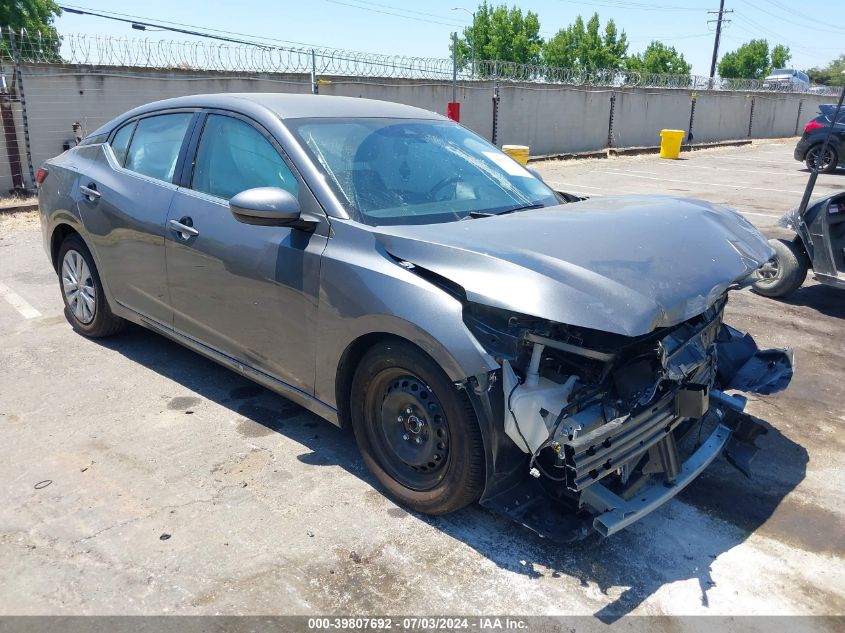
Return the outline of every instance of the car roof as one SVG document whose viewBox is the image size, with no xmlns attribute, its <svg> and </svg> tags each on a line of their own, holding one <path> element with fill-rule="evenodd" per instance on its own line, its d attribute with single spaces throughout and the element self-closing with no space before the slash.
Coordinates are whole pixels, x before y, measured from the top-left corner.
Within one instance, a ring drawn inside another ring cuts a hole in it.
<svg viewBox="0 0 845 633">
<path fill-rule="evenodd" d="M 132 116 L 146 112 L 169 108 L 197 107 L 241 110 L 252 105 L 268 110 L 282 119 L 316 118 L 358 118 L 362 117 L 424 119 L 445 119 L 441 115 L 424 109 L 391 102 L 354 97 L 302 94 L 260 93 L 221 93 L 179 97 L 158 101 L 144 105 L 131 111 Z"/>
</svg>

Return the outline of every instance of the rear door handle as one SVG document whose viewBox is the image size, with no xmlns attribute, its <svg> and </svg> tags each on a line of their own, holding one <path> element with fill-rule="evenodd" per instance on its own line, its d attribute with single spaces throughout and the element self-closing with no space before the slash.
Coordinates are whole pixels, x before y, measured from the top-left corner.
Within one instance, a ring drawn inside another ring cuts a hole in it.
<svg viewBox="0 0 845 633">
<path fill-rule="evenodd" d="M 79 189 L 82 194 L 91 201 L 93 201 L 100 198 L 101 194 L 96 188 L 96 184 L 94 182 L 90 182 L 87 186 L 83 185 L 80 186 Z"/>
<path fill-rule="evenodd" d="M 190 218 L 183 218 L 179 221 L 175 220 L 169 220 L 169 227 L 180 235 L 181 239 L 186 241 L 191 238 L 199 235 L 199 231 L 186 222 L 191 222 Z"/>
</svg>

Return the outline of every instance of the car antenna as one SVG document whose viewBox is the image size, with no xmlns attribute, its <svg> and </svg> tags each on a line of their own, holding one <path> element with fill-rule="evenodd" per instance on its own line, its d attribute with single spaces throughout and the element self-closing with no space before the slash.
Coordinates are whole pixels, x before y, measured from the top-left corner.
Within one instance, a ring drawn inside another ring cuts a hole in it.
<svg viewBox="0 0 845 633">
<path fill-rule="evenodd" d="M 819 163 L 813 165 L 798 211 L 798 217 L 802 218 L 808 206 L 819 172 Z M 836 109 L 833 114 L 830 127 L 828 129 L 820 154 L 820 161 L 823 164 L 832 134 L 838 120 L 840 111 L 843 105 L 843 100 L 845 100 L 845 82 L 841 91 Z M 845 71 L 841 74 L 845 75 Z"/>
</svg>

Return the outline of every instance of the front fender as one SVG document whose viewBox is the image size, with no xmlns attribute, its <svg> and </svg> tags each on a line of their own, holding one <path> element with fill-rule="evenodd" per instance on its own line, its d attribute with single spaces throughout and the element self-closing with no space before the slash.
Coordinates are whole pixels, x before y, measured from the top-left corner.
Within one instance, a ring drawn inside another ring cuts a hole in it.
<svg viewBox="0 0 845 633">
<path fill-rule="evenodd" d="M 462 303 L 442 289 L 401 266 L 381 249 L 367 230 L 350 222 L 333 221 L 334 238 L 330 240 L 322 259 L 321 274 L 315 394 L 322 401 L 336 407 L 335 383 L 337 370 L 347 348 L 362 337 L 373 334 L 393 335 L 410 341 L 430 355 L 453 381 L 460 382 L 471 376 L 485 375 L 499 367 L 498 363 L 485 351 L 462 321 Z"/>
</svg>

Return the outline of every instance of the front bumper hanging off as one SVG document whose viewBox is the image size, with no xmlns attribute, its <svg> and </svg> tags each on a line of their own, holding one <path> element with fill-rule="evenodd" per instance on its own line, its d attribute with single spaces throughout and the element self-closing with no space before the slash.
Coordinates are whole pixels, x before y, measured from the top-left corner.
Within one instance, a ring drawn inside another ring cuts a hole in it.
<svg viewBox="0 0 845 633">
<path fill-rule="evenodd" d="M 643 414 L 631 416 L 616 428 L 611 422 L 562 446 L 566 461 L 565 477 L 545 483 L 520 469 L 523 474 L 488 486 L 480 501 L 483 506 L 507 516 L 543 536 L 559 542 L 579 540 L 594 530 L 605 536 L 610 536 L 642 518 L 674 497 L 695 479 L 721 454 L 743 474 L 751 477 L 750 463 L 759 450 L 754 441 L 768 430 L 761 422 L 744 412 L 746 401 L 741 395 L 728 395 L 724 390 L 771 394 L 786 388 L 792 376 L 793 362 L 791 350 L 760 350 L 751 337 L 723 324 L 715 343 L 717 361 L 715 387 L 699 389 L 684 388 L 654 404 Z M 603 474 L 610 464 L 608 475 L 627 461 L 633 465 L 651 447 L 663 468 L 662 476 L 653 476 L 642 481 L 640 487 L 627 489 Z M 701 428 L 714 429 L 682 464 L 679 459 L 674 431 L 683 420 L 697 420 Z"/>
<path fill-rule="evenodd" d="M 657 482 L 637 492 L 632 499 L 624 499 L 600 483 L 592 484 L 581 493 L 581 503 L 597 515 L 592 522 L 592 527 L 603 536 L 609 536 L 623 529 L 659 507 L 674 497 L 705 470 L 731 442 L 746 444 L 747 448 L 737 446 L 736 453 L 748 453 L 746 465 L 756 452 L 758 448 L 753 445 L 753 437 L 766 432 L 765 428 L 743 412 L 744 401 L 714 390 L 711 394 L 711 414 L 717 415 L 720 421 L 710 435 L 680 468 L 671 483 Z M 735 432 L 740 430 L 743 437 L 740 441 L 734 437 Z M 744 441 L 751 436 L 751 442 Z M 730 460 L 730 449 L 727 456 Z"/>
</svg>

